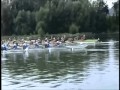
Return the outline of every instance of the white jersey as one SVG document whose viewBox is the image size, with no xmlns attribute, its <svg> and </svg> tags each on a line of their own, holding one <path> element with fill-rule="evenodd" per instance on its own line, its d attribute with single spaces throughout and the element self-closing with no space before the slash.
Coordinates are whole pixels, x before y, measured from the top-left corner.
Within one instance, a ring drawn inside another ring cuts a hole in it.
<svg viewBox="0 0 120 90">
<path fill-rule="evenodd" d="M 16 46 L 15 42 L 13 45 L 14 46 Z"/>
<path fill-rule="evenodd" d="M 48 42 L 45 42 L 45 44 L 48 44 Z"/>
<path fill-rule="evenodd" d="M 28 43 L 23 43 L 23 46 L 26 46 L 27 44 Z"/>
<path fill-rule="evenodd" d="M 5 44 L 0 45 L 3 47 L 5 47 Z"/>
<path fill-rule="evenodd" d="M 5 43 L 1 45 L 3 46 L 1 47 L 7 47 L 7 43 Z"/>
</svg>

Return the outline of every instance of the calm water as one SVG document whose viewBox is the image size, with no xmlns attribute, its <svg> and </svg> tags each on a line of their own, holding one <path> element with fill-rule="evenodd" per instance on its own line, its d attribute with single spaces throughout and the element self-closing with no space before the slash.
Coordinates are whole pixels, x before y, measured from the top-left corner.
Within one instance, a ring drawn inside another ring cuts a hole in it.
<svg viewBox="0 0 120 90">
<path fill-rule="evenodd" d="M 90 90 L 88 89 L 95 90 L 118 90 L 119 88 L 119 43 L 106 43 L 108 44 L 103 44 L 94 46 L 90 46 L 85 50 L 76 50 L 72 51 L 67 49 L 65 50 L 55 50 L 50 52 L 46 51 L 38 51 L 22 53 L 6 54 L 8 55 L 3 56 L 2 63 L 2 90 Z M 112 42 L 114 41 L 109 41 Z"/>
</svg>

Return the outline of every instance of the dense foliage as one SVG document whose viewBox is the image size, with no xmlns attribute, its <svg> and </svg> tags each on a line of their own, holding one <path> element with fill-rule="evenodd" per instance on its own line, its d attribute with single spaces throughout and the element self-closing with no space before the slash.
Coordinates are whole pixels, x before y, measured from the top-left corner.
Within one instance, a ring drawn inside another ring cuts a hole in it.
<svg viewBox="0 0 120 90">
<path fill-rule="evenodd" d="M 26 35 L 37 34 L 44 35 L 45 33 L 49 34 L 66 33 L 72 33 L 91 32 L 95 33 L 108 32 L 115 32 L 119 30 L 119 0 L 116 2 L 115 2 L 113 6 L 114 10 L 115 11 L 113 16 L 110 16 L 109 14 L 109 10 L 107 5 L 103 0 L 99 0 L 92 2 L 91 2 L 88 0 L 12 0 L 12 2 L 10 3 L 6 3 L 5 0 L 3 0 L 1 3 L 1 34 L 4 35 Z"/>
</svg>

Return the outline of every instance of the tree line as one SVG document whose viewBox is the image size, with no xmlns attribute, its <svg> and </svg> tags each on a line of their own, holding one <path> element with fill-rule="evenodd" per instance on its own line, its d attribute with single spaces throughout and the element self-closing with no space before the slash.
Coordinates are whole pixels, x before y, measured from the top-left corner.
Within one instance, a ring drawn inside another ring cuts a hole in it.
<svg viewBox="0 0 120 90">
<path fill-rule="evenodd" d="M 11 3 L 6 3 L 5 0 L 3 0 L 1 3 L 1 35 L 29 35 L 38 34 L 42 36 L 42 35 L 47 34 L 69 33 L 75 34 L 73 33 L 90 32 L 96 33 L 107 32 L 115 32 L 119 31 L 119 0 L 113 4 L 114 14 L 115 15 L 110 16 L 109 13 L 108 5 L 102 0 L 99 0 L 91 2 L 88 0 L 12 0 Z"/>
</svg>

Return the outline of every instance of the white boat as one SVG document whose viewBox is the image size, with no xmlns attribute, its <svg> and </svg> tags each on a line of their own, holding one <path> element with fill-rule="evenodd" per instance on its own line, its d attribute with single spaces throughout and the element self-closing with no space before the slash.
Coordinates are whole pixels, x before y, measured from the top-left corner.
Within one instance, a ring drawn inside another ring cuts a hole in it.
<svg viewBox="0 0 120 90">
<path fill-rule="evenodd" d="M 78 49 L 85 48 L 89 45 L 85 44 L 82 44 L 78 45 L 68 45 L 64 47 L 70 48 L 74 48 L 75 50 L 75 48 Z"/>
<path fill-rule="evenodd" d="M 75 43 L 81 44 L 94 45 L 98 43 L 99 43 L 99 38 L 97 39 L 89 39 L 82 41 L 75 41 Z"/>
<path fill-rule="evenodd" d="M 32 48 L 20 49 L 15 49 L 5 50 L 1 51 L 3 55 L 4 54 L 14 53 L 18 53 L 29 52 L 34 51 L 40 51 L 51 50 L 55 49 L 53 50 L 58 49 L 63 49 L 61 48 L 55 47 L 51 47 L 49 48 Z M 65 49 L 65 48 L 64 47 L 64 49 Z"/>
<path fill-rule="evenodd" d="M 60 46 L 56 46 L 45 48 L 41 47 L 43 48 L 29 48 L 29 47 L 25 49 L 20 48 L 22 49 L 16 49 L 4 50 L 3 49 L 2 54 L 17 53 L 29 52 L 40 51 L 50 51 L 48 52 L 59 50 L 59 51 L 63 50 L 61 51 L 66 51 L 68 49 L 73 49 L 71 50 L 76 49 L 81 49 L 87 47 L 87 45 L 83 44 L 81 45 L 72 45 Z"/>
<path fill-rule="evenodd" d="M 5 55 L 3 54 L 5 54 L 18 53 L 23 53 L 25 51 L 21 50 L 6 50 L 8 51 L 4 50 L 0 52 L 2 53 L 1 54 Z"/>
<path fill-rule="evenodd" d="M 68 48 L 72 50 L 72 53 L 75 49 L 82 50 L 87 49 L 85 48 L 89 45 L 83 44 L 79 44 L 81 45 L 67 45 L 66 48 Z"/>
</svg>

